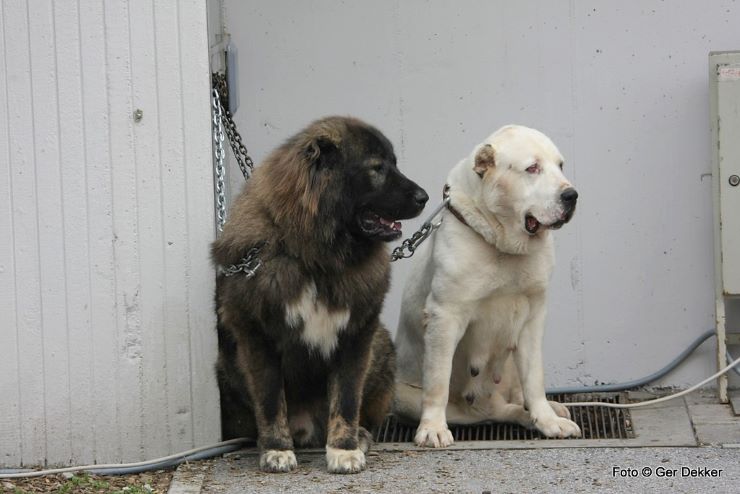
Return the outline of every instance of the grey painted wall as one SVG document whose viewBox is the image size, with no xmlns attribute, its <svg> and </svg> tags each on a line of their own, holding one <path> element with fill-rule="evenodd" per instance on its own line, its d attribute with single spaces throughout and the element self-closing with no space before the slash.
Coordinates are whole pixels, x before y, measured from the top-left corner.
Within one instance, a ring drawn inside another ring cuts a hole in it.
<svg viewBox="0 0 740 494">
<path fill-rule="evenodd" d="M 707 58 L 708 51 L 740 49 L 740 7 L 735 2 L 583 1 L 492 1 L 266 2 L 226 0 L 226 25 L 240 51 L 242 106 L 236 117 L 256 160 L 309 121 L 324 114 L 353 114 L 378 125 L 395 144 L 401 167 L 437 198 L 448 170 L 477 143 L 502 124 L 521 123 L 535 127 L 550 135 L 566 157 L 566 172 L 582 193 L 575 221 L 556 234 L 558 265 L 553 277 L 546 343 L 547 380 L 549 384 L 626 380 L 654 371 L 714 323 Z M 707 344 L 686 364 L 663 383 L 685 386 L 714 371 L 713 344 Z M 394 281 L 382 319 L 395 330 L 401 289 L 409 267 L 407 262 L 394 265 Z M 419 224 L 406 221 L 406 234 Z"/>
</svg>

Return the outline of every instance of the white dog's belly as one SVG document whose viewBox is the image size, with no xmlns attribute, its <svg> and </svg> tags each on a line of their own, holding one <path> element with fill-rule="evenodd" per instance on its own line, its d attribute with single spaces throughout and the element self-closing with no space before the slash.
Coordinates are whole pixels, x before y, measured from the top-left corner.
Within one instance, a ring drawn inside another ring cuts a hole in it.
<svg viewBox="0 0 740 494">
<path fill-rule="evenodd" d="M 450 396 L 464 399 L 469 402 L 476 398 L 491 393 L 495 386 L 508 390 L 512 372 L 516 372 L 511 362 L 510 355 L 516 348 L 520 333 L 530 313 L 530 306 L 527 297 L 523 295 L 504 295 L 491 297 L 481 305 L 478 318 L 470 323 L 456 351 L 453 362 L 453 370 L 450 382 Z M 514 381 L 518 380 L 514 374 Z"/>
</svg>

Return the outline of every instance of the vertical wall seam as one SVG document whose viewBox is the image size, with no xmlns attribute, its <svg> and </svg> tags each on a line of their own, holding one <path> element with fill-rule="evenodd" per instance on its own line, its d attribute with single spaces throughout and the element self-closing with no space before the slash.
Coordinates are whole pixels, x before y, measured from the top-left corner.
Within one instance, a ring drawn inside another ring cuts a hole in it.
<svg viewBox="0 0 740 494">
<path fill-rule="evenodd" d="M 67 261 L 66 230 L 63 162 L 62 148 L 61 115 L 59 84 L 60 80 L 59 74 L 58 51 L 58 44 L 56 26 L 56 12 L 55 8 L 56 0 L 51 0 L 52 14 L 52 38 L 54 45 L 54 70 L 55 76 L 56 98 L 57 142 L 60 200 L 61 228 L 62 269 L 64 284 L 64 305 L 65 319 L 67 366 L 67 402 L 68 418 L 67 439 L 70 458 L 65 460 L 70 461 L 72 456 L 72 426 L 71 385 L 70 332 L 69 311 Z"/>
<path fill-rule="evenodd" d="M 38 216 L 39 206 L 38 182 L 36 134 L 34 97 L 33 76 L 33 58 L 31 40 L 30 11 L 30 2 L 26 2 L 26 16 L 28 56 L 29 60 L 29 86 L 30 96 L 29 107 L 31 118 L 31 134 L 33 145 L 33 167 L 35 202 L 36 204 L 36 219 L 35 217 L 37 251 L 39 254 L 37 259 L 39 295 L 39 325 L 41 344 L 42 401 L 44 410 L 43 414 L 44 418 L 44 465 L 47 465 L 48 451 L 48 436 L 46 433 L 48 426 L 46 391 L 47 386 L 46 377 L 45 340 L 44 333 L 43 308 L 43 300 L 40 234 L 40 228 Z"/>
<path fill-rule="evenodd" d="M 91 321 L 93 312 L 92 303 L 92 267 L 90 263 L 90 247 L 91 243 L 90 234 L 90 207 L 89 194 L 85 193 L 85 207 L 86 217 L 85 221 L 86 241 L 86 254 L 88 274 L 88 281 L 87 300 L 88 310 L 87 325 L 90 347 L 92 354 L 88 361 L 92 388 L 96 390 L 96 381 L 94 360 L 95 350 L 95 340 L 93 334 Z M 80 93 L 81 128 L 83 143 L 82 149 L 84 168 L 83 178 L 85 191 L 89 191 L 87 142 L 86 125 L 86 115 L 84 87 L 84 74 L 82 48 L 83 39 L 81 26 L 82 22 L 80 11 L 80 0 L 77 0 L 78 34 L 78 54 L 80 65 Z M 96 420 L 91 420 L 90 426 L 92 430 L 92 457 L 97 460 L 97 439 Z M 90 411 L 94 414 L 94 409 Z"/>
<path fill-rule="evenodd" d="M 115 220 L 116 213 L 114 188 L 115 184 L 111 152 L 112 148 L 112 128 L 110 86 L 110 70 L 108 44 L 108 31 L 105 0 L 101 0 L 102 11 L 106 88 L 107 118 L 108 130 L 108 150 L 110 183 L 111 205 L 111 229 L 113 233 L 113 247 L 112 251 L 113 259 L 112 272 L 113 276 L 115 320 L 115 331 L 116 353 L 120 347 L 120 324 L 118 314 L 118 297 L 117 244 L 115 239 L 116 235 Z M 122 435 L 120 417 L 120 363 L 116 358 L 115 365 L 116 381 L 115 385 L 116 407 L 115 405 L 118 459 L 122 458 L 123 454 L 122 445 Z"/>
<path fill-rule="evenodd" d="M 16 370 L 18 378 L 17 383 L 18 408 L 19 454 L 19 463 L 23 461 L 23 449 L 24 441 L 22 423 L 22 385 L 20 363 L 20 334 L 18 322 L 19 318 L 18 309 L 18 284 L 17 265 L 15 253 L 17 248 L 15 232 L 15 224 L 13 182 L 13 162 L 11 156 L 10 121 L 8 83 L 7 79 L 8 71 L 7 62 L 8 56 L 5 18 L 7 18 L 5 12 L 5 3 L 3 2 L 0 7 L 3 13 L 3 28 L 4 76 L 6 80 L 5 89 L 5 99 L 7 112 L 5 116 L 8 133 L 6 137 L 7 145 L 8 181 L 9 187 L 11 234 L 13 261 L 14 306 L 16 324 L 15 328 L 16 336 Z"/>
<path fill-rule="evenodd" d="M 190 287 L 192 271 L 191 264 L 190 222 L 188 221 L 189 217 L 190 198 L 188 194 L 188 166 L 187 140 L 185 134 L 185 102 L 183 75 L 183 63 L 180 31 L 182 30 L 179 2 L 175 2 L 177 25 L 177 37 L 178 63 L 180 70 L 179 76 L 181 115 L 180 130 L 182 134 L 183 165 L 185 197 L 185 241 L 186 245 L 185 252 L 185 308 L 188 331 L 188 351 L 190 412 L 191 434 L 191 445 L 195 446 L 196 435 L 195 424 L 195 416 L 193 389 L 194 373 L 192 343 L 193 331 L 190 314 Z"/>
<path fill-rule="evenodd" d="M 154 68 L 155 98 L 154 97 L 157 119 L 157 148 L 160 190 L 159 196 L 160 216 L 160 227 L 162 236 L 161 249 L 162 279 L 162 299 L 163 347 L 163 368 L 165 403 L 165 424 L 168 443 L 168 450 L 172 452 L 172 442 L 170 400 L 167 360 L 167 333 L 169 327 L 167 313 L 168 293 L 166 261 L 166 250 L 165 246 L 167 242 L 165 224 L 164 197 L 165 190 L 163 176 L 161 117 L 159 102 L 159 51 L 157 41 L 157 21 L 155 3 L 152 1 Z"/>
<path fill-rule="evenodd" d="M 132 153 L 134 177 L 134 207 L 135 211 L 133 215 L 136 225 L 136 238 L 134 250 L 136 254 L 136 263 L 138 268 L 137 279 L 137 285 L 141 288 L 141 275 L 142 271 L 139 240 L 141 236 L 140 225 L 138 159 L 136 151 L 136 134 L 131 123 L 131 119 L 127 119 L 131 138 L 130 142 Z M 145 441 L 145 433 L 143 425 L 145 417 L 144 396 L 144 368 L 143 364 L 144 356 L 143 346 L 137 362 L 138 372 L 139 410 L 139 447 L 142 458 L 146 454 Z M 128 54 L 129 64 L 128 63 L 130 84 L 129 91 L 129 110 L 133 110 L 135 103 L 134 74 L 134 65 L 131 27 L 132 23 L 130 4 L 126 4 L 127 14 Z M 139 325 L 137 329 L 140 337 L 143 327 L 144 297 L 141 297 L 139 307 Z"/>
</svg>

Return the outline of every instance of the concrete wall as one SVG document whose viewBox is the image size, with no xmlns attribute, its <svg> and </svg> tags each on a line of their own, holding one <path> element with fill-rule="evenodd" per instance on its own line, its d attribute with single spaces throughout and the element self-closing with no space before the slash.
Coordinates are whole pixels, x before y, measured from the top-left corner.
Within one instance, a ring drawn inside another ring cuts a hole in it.
<svg viewBox="0 0 740 494">
<path fill-rule="evenodd" d="M 194 0 L 76 2 L 3 0 L 0 12 L 0 195 L 0 466 L 132 461 L 159 456 L 215 441 L 220 438 L 217 388 L 213 373 L 216 345 L 212 303 L 214 274 L 208 259 L 208 245 L 214 234 L 209 99 L 209 80 L 205 3 Z M 136 108 L 144 113 L 140 122 L 132 118 Z"/>
<path fill-rule="evenodd" d="M 240 50 L 241 108 L 235 117 L 256 160 L 312 119 L 327 114 L 354 114 L 379 126 L 395 144 L 401 167 L 438 199 L 447 171 L 482 139 L 503 124 L 515 122 L 535 126 L 551 136 L 566 157 L 566 172 L 580 190 L 579 210 L 572 224 L 556 233 L 558 265 L 553 278 L 546 342 L 547 380 L 549 384 L 613 382 L 642 376 L 662 366 L 699 334 L 714 327 L 711 193 L 707 67 L 709 50 L 740 49 L 740 7 L 735 2 L 589 1 L 492 1 L 388 0 L 376 2 L 267 2 L 226 0 L 226 25 Z M 685 386 L 716 370 L 712 343 L 707 343 L 684 366 L 661 383 Z M 396 325 L 401 290 L 410 263 L 394 264 L 394 283 L 382 318 L 392 330 Z M 406 222 L 407 235 L 419 222 Z"/>
</svg>

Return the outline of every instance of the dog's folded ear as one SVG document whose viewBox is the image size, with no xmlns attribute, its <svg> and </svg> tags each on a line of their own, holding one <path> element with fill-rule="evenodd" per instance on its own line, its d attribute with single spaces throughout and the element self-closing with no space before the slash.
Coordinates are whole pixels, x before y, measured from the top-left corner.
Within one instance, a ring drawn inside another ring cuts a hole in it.
<svg viewBox="0 0 740 494">
<path fill-rule="evenodd" d="M 488 169 L 495 166 L 495 151 L 491 144 L 483 144 L 478 150 L 475 155 L 474 164 L 474 170 L 481 178 Z"/>
<path fill-rule="evenodd" d="M 327 136 L 317 136 L 310 140 L 306 149 L 306 157 L 311 164 L 320 167 L 329 167 L 338 152 L 338 142 Z"/>
</svg>

